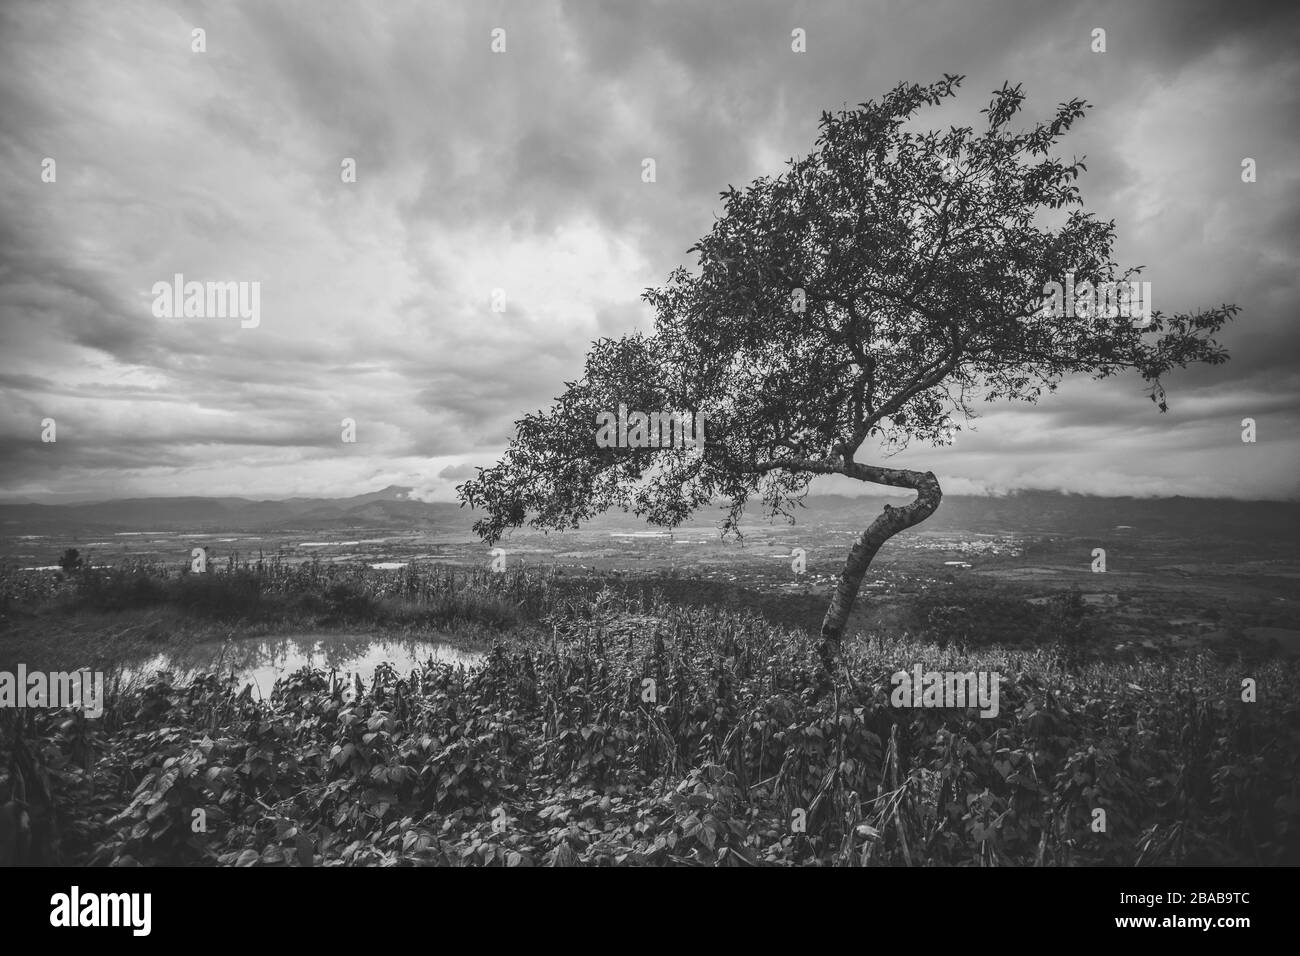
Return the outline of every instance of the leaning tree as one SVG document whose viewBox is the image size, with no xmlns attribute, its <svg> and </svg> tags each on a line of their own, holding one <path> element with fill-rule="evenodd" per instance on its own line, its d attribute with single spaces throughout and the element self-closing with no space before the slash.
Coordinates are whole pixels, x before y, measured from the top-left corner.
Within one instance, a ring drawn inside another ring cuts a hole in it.
<svg viewBox="0 0 1300 956">
<path fill-rule="evenodd" d="M 473 528 L 489 544 L 511 527 L 568 528 L 614 506 L 670 528 L 710 501 L 726 502 L 723 533 L 735 532 L 747 500 L 758 495 L 768 516 L 790 515 L 817 474 L 915 490 L 916 499 L 904 507 L 887 506 L 852 545 L 822 624 L 824 660 L 836 652 L 866 569 L 886 540 L 932 515 L 942 496 L 935 474 L 859 461 L 865 443 L 889 457 L 912 442 L 949 445 L 979 399 L 1035 402 L 1070 373 L 1100 378 L 1136 370 L 1160 411 L 1167 410 L 1161 377 L 1174 367 L 1226 361 L 1227 355 L 1212 336 L 1239 311 L 1232 304 L 1192 314 L 1151 313 L 1138 322 L 1127 309 L 1045 307 L 1045 290 L 1056 282 L 1082 290 L 1129 282 L 1141 269 L 1120 270 L 1111 256 L 1115 225 L 1084 212 L 1076 181 L 1085 164 L 1052 157 L 1052 146 L 1090 107 L 1078 99 L 1060 105 L 1049 122 L 1011 130 L 1024 98 L 1019 85 L 994 92 L 978 136 L 970 126 L 918 134 L 903 127 L 920 110 L 953 96 L 962 78 L 947 75 L 938 84 L 901 84 L 880 101 L 822 116 L 814 150 L 779 174 L 722 193 L 726 211 L 697 245 L 699 270 L 677 268 L 664 286 L 643 293 L 656 312 L 655 333 L 594 342 L 579 381 L 570 382 L 549 411 L 524 415 L 502 460 L 457 488 L 463 502 L 485 512 Z M 602 415 L 621 408 L 704 415 L 704 442 L 698 446 L 614 447 L 597 440 Z"/>
</svg>

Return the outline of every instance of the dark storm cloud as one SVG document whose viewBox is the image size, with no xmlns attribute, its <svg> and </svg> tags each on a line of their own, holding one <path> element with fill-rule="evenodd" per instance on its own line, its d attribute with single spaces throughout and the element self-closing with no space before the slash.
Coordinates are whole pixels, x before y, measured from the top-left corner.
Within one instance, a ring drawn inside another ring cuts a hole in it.
<svg viewBox="0 0 1300 956">
<path fill-rule="evenodd" d="M 775 173 L 813 146 L 819 113 L 879 97 L 899 82 L 968 74 L 958 100 L 920 117 L 923 128 L 971 122 L 1004 79 L 1026 84 L 1025 123 L 1048 117 L 1056 103 L 1077 94 L 1096 104 L 1059 152 L 1089 157 L 1082 185 L 1089 209 L 1116 221 L 1122 262 L 1146 264 L 1158 308 L 1173 313 L 1235 300 L 1246 311 L 1224 337 L 1233 361 L 1171 374 L 1169 415 L 1157 414 L 1134 377 L 1068 383 L 1037 406 L 980 406 L 983 417 L 953 450 L 911 449 L 894 462 L 936 468 L 950 490 L 1036 486 L 1082 490 L 1294 495 L 1300 379 L 1294 372 L 1300 198 L 1290 117 L 1297 114 L 1296 12 L 1279 3 L 947 3 L 450 3 L 40 4 L 0 10 L 0 350 L 0 495 L 148 492 L 356 494 L 369 481 L 416 485 L 424 497 L 440 497 L 503 449 L 516 418 L 548 404 L 579 371 L 590 340 L 650 328 L 641 290 L 662 280 L 713 222 L 721 189 Z M 257 330 L 227 320 L 153 318 L 150 287 L 178 271 L 192 279 L 261 281 L 264 314 Z M 1244 416 L 1260 419 L 1261 441 L 1248 483 L 1228 451 Z M 38 442 L 43 417 L 59 420 L 58 446 Z M 1242 157 L 1259 161 L 1259 183 L 1240 182 Z M 38 178 L 44 156 L 59 160 L 57 185 Z M 492 28 L 507 30 L 508 53 L 489 51 Z M 207 53 L 190 52 L 192 28 L 207 29 Z M 807 30 L 808 53 L 789 51 L 794 27 Z M 343 158 L 356 159 L 357 183 L 339 182 Z M 1107 30 L 1107 53 L 1089 51 L 1093 28 Z M 358 443 L 340 442 L 342 419 L 357 421 Z M 657 161 L 657 182 L 640 181 L 645 157 Z M 493 290 L 505 292 L 506 311 L 491 311 Z"/>
</svg>

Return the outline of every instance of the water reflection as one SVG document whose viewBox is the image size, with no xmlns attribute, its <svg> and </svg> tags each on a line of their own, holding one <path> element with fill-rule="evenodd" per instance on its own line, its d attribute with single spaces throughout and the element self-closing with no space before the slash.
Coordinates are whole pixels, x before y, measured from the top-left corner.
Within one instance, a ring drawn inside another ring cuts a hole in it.
<svg viewBox="0 0 1300 956">
<path fill-rule="evenodd" d="M 308 666 L 325 671 L 336 670 L 345 687 L 350 688 L 356 675 L 368 686 L 378 665 L 387 662 L 402 676 L 430 660 L 471 667 L 483 661 L 484 653 L 460 648 L 445 642 L 376 637 L 372 635 L 300 634 L 288 636 L 197 644 L 183 650 L 161 653 L 147 660 L 125 665 L 122 670 L 122 687 L 131 686 L 161 672 L 170 672 L 175 680 L 183 682 L 201 672 L 236 675 L 239 688 L 251 682 L 255 696 L 269 697 L 276 679 Z"/>
</svg>

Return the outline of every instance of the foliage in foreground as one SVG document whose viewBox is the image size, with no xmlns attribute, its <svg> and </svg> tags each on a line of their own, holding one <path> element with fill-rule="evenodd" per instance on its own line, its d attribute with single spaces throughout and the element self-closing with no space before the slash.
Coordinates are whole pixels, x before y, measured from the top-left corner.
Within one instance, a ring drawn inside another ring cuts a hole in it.
<svg viewBox="0 0 1300 956">
<path fill-rule="evenodd" d="M 314 561 L 290 564 L 275 559 L 251 561 L 233 557 L 201 574 L 189 573 L 187 566 L 134 560 L 107 567 L 78 567 L 76 571 L 46 576 L 0 566 L 0 623 L 19 615 L 106 613 L 169 607 L 198 618 L 250 622 L 289 620 L 306 624 L 361 622 L 384 625 L 445 627 L 468 622 L 505 630 L 537 617 L 550 605 L 551 576 L 514 570 L 501 573 L 430 563 L 413 563 L 401 569 L 374 569 L 363 564 Z"/>
<path fill-rule="evenodd" d="M 1245 673 L 1207 657 L 1067 666 L 1053 650 L 967 652 L 930 645 L 872 643 L 849 650 L 833 686 L 825 686 L 812 640 L 751 618 L 692 610 L 639 618 L 607 597 L 558 622 L 551 645 L 497 649 L 472 673 L 431 662 L 404 678 L 385 668 L 357 695 L 333 686 L 325 674 L 303 671 L 280 682 L 270 701 L 260 701 L 210 675 L 178 687 L 161 680 L 115 700 L 99 722 L 64 713 L 6 711 L 0 719 L 0 863 L 300 865 L 1029 865 L 1275 863 L 1300 861 L 1296 667 L 1274 662 Z M 920 663 L 928 670 L 990 670 L 1002 675 L 1000 714 L 981 720 L 976 710 L 893 708 L 889 675 Z M 1258 680 L 1259 703 L 1240 703 L 1241 676 Z M 1106 810 L 1106 832 L 1093 832 L 1094 808 Z M 206 815 L 207 832 L 193 833 L 197 810 Z"/>
</svg>

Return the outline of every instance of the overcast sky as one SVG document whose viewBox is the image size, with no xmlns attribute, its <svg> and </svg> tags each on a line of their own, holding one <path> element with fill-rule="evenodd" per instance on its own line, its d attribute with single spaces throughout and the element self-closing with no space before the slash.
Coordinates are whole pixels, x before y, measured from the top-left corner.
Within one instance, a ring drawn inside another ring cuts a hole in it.
<svg viewBox="0 0 1300 956">
<path fill-rule="evenodd" d="M 652 327 L 639 293 L 662 282 L 719 213 L 719 191 L 773 172 L 812 147 L 820 113 L 881 96 L 900 81 L 934 82 L 945 72 L 967 75 L 957 100 L 923 115 L 927 128 L 970 122 L 1004 79 L 1025 84 L 1027 124 L 1074 95 L 1095 104 L 1059 151 L 1088 157 L 1082 187 L 1087 209 L 1116 220 L 1120 264 L 1145 264 L 1156 308 L 1177 312 L 1235 301 L 1244 310 L 1223 337 L 1232 361 L 1170 376 L 1170 412 L 1160 416 L 1136 376 L 1069 382 L 1037 406 L 991 406 L 952 449 L 911 448 L 889 463 L 934 471 L 949 494 L 1039 487 L 1091 493 L 1296 497 L 1300 442 L 1297 297 L 1300 227 L 1298 6 L 1285 3 L 729 3 L 580 2 L 266 3 L 4 3 L 0 18 L 0 498 L 46 500 L 153 495 L 348 496 L 402 483 L 427 499 L 454 500 L 453 486 L 503 451 L 516 417 L 548 405 L 579 372 L 590 340 Z M 178 273 L 190 280 L 260 281 L 260 320 L 154 317 L 152 286 Z M 813 491 L 855 493 L 856 482 L 826 478 Z M 1242 418 L 1257 420 L 1258 443 L 1241 442 Z M 1242 158 L 1257 160 L 1258 182 L 1242 183 Z M 657 183 L 641 182 L 642 158 L 656 159 Z M 342 418 L 356 420 L 356 444 L 341 442 Z M 791 52 L 792 29 L 806 30 L 807 53 Z M 1096 27 L 1106 29 L 1106 53 L 1089 50 Z M 342 182 L 341 162 L 356 159 L 356 183 Z M 490 51 L 495 27 L 505 29 L 506 53 Z M 44 418 L 56 420 L 56 442 L 41 442 Z M 491 311 L 492 289 L 505 290 L 506 312 Z M 193 29 L 206 30 L 206 52 L 192 51 Z M 55 160 L 55 182 L 41 181 L 44 159 Z"/>
</svg>

